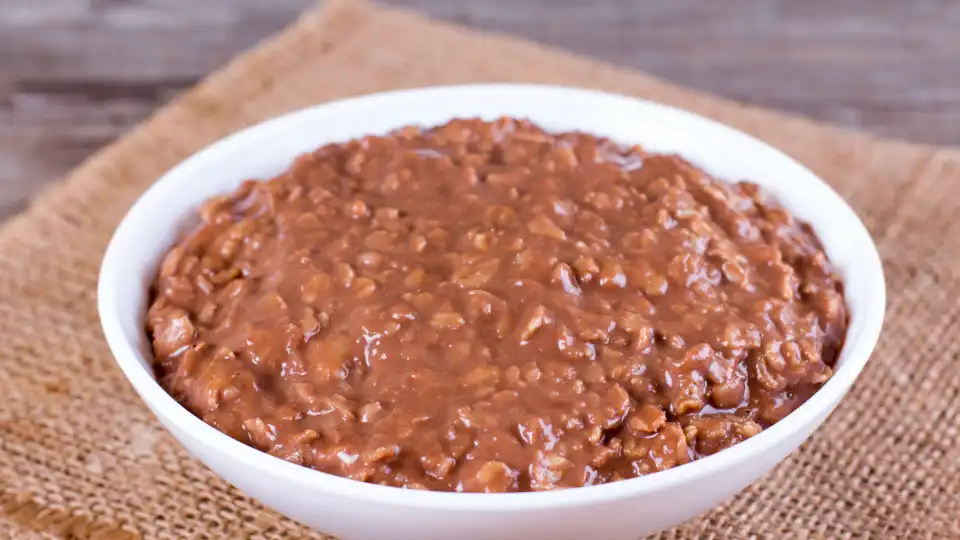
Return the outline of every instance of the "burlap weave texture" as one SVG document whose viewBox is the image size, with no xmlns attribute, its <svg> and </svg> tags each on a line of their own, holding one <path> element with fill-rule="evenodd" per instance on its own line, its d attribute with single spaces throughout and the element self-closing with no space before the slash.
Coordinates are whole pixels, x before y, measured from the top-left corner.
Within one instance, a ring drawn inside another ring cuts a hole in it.
<svg viewBox="0 0 960 540">
<path fill-rule="evenodd" d="M 875 236 L 885 265 L 890 301 L 883 337 L 868 367 L 840 408 L 803 448 L 765 478 L 714 512 L 657 536 L 663 539 L 857 539 L 861 538 L 960 539 L 960 231 L 960 151 L 882 141 L 698 94 L 637 74 L 515 40 L 479 34 L 355 1 L 333 0 L 275 38 L 242 57 L 77 169 L 61 184 L 43 193 L 27 212 L 0 226 L 0 538 L 323 538 L 245 498 L 186 454 L 146 410 L 116 367 L 101 334 L 95 306 L 95 284 L 101 255 L 112 231 L 135 197 L 170 166 L 225 134 L 283 112 L 339 97 L 396 88 L 483 81 L 522 81 L 593 87 L 665 102 L 726 122 L 774 144 L 813 169 L 850 201 Z"/>
</svg>

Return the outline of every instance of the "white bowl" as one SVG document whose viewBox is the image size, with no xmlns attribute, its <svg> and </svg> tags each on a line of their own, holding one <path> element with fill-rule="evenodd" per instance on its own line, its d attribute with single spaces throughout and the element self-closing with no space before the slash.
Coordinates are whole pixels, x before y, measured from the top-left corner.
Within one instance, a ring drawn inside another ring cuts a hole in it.
<svg viewBox="0 0 960 540">
<path fill-rule="evenodd" d="M 838 404 L 868 360 L 880 333 L 885 307 L 884 277 L 876 248 L 862 223 L 840 197 L 810 171 L 777 150 L 745 134 L 693 114 L 651 102 L 587 90 L 531 85 L 471 85 L 390 92 L 338 101 L 295 112 L 242 131 L 210 146 L 165 174 L 133 206 L 116 231 L 104 257 L 99 284 L 99 313 L 109 345 L 127 379 L 163 424 L 194 456 L 247 494 L 293 519 L 346 539 L 499 538 L 634 538 L 678 524 L 720 503 L 763 475 L 799 446 Z M 272 177 L 287 168 L 297 155 L 331 142 L 384 132 L 407 125 L 437 125 L 455 117 L 495 118 L 504 115 L 527 118 L 551 131 L 579 130 L 660 151 L 678 153 L 717 176 L 730 180 L 749 179 L 767 188 L 793 213 L 812 225 L 844 279 L 850 314 L 849 332 L 834 376 L 808 401 L 782 421 L 745 442 L 701 460 L 649 476 L 597 486 L 547 492 L 500 494 L 467 494 L 405 490 L 352 481 L 285 462 L 229 438 L 185 410 L 155 382 L 144 320 L 148 291 L 162 255 L 196 219 L 195 210 L 207 198 L 232 191 L 243 179 Z"/>
</svg>

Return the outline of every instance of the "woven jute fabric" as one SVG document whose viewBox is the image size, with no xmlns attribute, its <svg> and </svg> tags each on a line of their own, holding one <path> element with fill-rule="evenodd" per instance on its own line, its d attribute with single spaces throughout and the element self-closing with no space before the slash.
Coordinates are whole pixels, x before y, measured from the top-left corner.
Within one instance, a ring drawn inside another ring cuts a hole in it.
<svg viewBox="0 0 960 540">
<path fill-rule="evenodd" d="M 960 152 L 880 140 L 709 97 L 644 76 L 512 39 L 484 35 L 356 1 L 336 0 L 308 14 L 286 32 L 233 62 L 38 197 L 29 210 L 0 227 L 0 538 L 327 538 L 263 508 L 212 474 L 169 437 L 136 396 L 112 360 L 98 325 L 95 288 L 100 257 L 115 226 L 136 196 L 173 164 L 230 132 L 287 111 L 340 97 L 396 88 L 483 81 L 522 81 L 593 87 L 669 103 L 723 121 L 766 140 L 805 163 L 848 199 L 873 233 L 885 264 L 890 301 L 883 337 L 867 369 L 837 411 L 802 449 L 756 484 L 713 512 L 657 536 L 663 539 L 709 539 L 960 538 L 960 178 Z"/>
</svg>

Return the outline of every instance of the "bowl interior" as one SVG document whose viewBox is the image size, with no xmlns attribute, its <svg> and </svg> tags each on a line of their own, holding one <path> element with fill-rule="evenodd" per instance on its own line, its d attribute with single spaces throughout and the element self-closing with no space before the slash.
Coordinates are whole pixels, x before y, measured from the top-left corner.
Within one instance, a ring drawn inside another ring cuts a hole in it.
<svg viewBox="0 0 960 540">
<path fill-rule="evenodd" d="M 123 371 L 152 407 L 177 405 L 169 398 L 161 405 L 149 402 L 162 391 L 152 380 L 150 345 L 143 330 L 148 288 L 165 251 L 189 228 L 197 224 L 196 208 L 209 197 L 230 192 L 243 180 L 273 177 L 287 168 L 296 156 L 330 142 L 342 141 L 369 134 L 381 134 L 406 125 L 434 126 L 456 117 L 480 117 L 491 120 L 504 115 L 529 119 L 550 131 L 584 131 L 627 144 L 639 144 L 652 151 L 677 153 L 714 175 L 728 181 L 751 180 L 773 193 L 794 215 L 810 223 L 824 244 L 826 252 L 843 276 L 852 321 L 835 377 L 792 417 L 807 409 L 828 408 L 845 392 L 866 361 L 879 333 L 885 301 L 882 269 L 875 248 L 862 223 L 840 197 L 812 173 L 782 153 L 742 133 L 696 115 L 654 103 L 593 91 L 522 85 L 475 85 L 392 92 L 334 102 L 283 116 L 224 139 L 173 168 L 138 200 L 118 229 L 104 259 L 99 294 L 101 317 L 107 337 Z M 770 429 L 742 445 L 767 436 Z M 716 456 L 677 469 L 697 466 Z M 789 417 L 773 428 L 790 422 Z"/>
</svg>

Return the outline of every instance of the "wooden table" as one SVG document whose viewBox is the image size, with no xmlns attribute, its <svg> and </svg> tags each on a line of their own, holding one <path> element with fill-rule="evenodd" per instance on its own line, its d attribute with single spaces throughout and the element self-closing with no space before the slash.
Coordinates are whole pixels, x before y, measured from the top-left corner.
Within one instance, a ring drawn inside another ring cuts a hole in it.
<svg viewBox="0 0 960 540">
<path fill-rule="evenodd" d="M 739 100 L 793 112 L 887 136 L 941 144 L 960 144 L 960 2 L 954 0 L 600 0 L 592 2 L 569 0 L 383 0 L 474 27 L 515 34 L 656 74 L 669 80 Z M 33 193 L 147 116 L 154 109 L 245 48 L 286 25 L 314 0 L 1 0 L 0 5 L 0 218 L 21 208 Z"/>
</svg>

